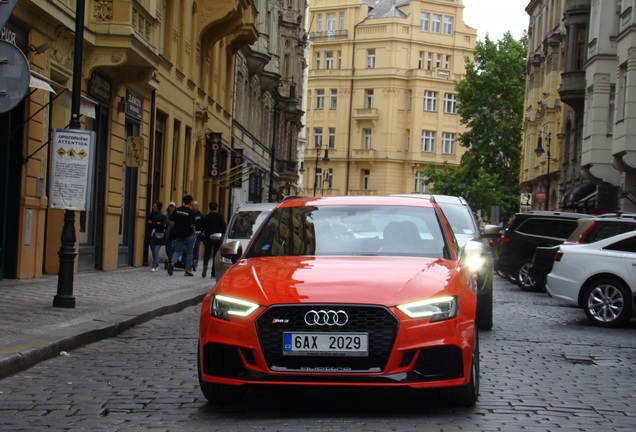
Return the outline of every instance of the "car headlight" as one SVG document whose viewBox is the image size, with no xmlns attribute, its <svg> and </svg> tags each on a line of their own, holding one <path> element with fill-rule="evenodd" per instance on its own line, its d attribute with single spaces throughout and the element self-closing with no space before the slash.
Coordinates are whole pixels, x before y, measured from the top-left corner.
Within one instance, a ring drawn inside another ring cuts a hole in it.
<svg viewBox="0 0 636 432">
<path fill-rule="evenodd" d="M 466 265 L 471 272 L 479 272 L 484 266 L 487 260 L 483 256 L 476 254 L 471 254 L 466 257 L 465 261 Z"/>
<path fill-rule="evenodd" d="M 229 320 L 231 316 L 247 317 L 259 307 L 259 305 L 254 303 L 218 294 L 213 296 L 210 306 L 210 314 L 214 317 L 225 320 Z"/>
<path fill-rule="evenodd" d="M 457 296 L 444 296 L 405 304 L 397 306 L 397 308 L 411 318 L 419 318 L 430 317 L 432 322 L 440 321 L 450 319 L 457 316 L 458 308 Z"/>
</svg>

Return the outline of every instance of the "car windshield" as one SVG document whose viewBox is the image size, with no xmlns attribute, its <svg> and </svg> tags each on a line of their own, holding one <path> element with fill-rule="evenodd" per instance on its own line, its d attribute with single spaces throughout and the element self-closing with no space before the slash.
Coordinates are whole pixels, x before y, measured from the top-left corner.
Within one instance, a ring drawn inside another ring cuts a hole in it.
<svg viewBox="0 0 636 432">
<path fill-rule="evenodd" d="M 476 234 L 472 218 L 467 207 L 453 204 L 438 203 L 440 206 L 444 214 L 450 223 L 451 224 L 451 228 L 456 235 L 470 235 L 472 236 Z"/>
<path fill-rule="evenodd" d="M 421 257 L 446 258 L 450 255 L 434 208 L 401 206 L 304 206 L 302 207 L 285 207 L 276 209 L 263 227 L 244 257 L 282 256 L 375 255 L 417 256 Z"/>
<path fill-rule="evenodd" d="M 228 238 L 233 239 L 250 239 L 253 235 L 255 230 L 258 228 L 269 212 L 260 210 L 256 210 L 252 211 L 239 211 L 232 220 L 228 229 Z"/>
</svg>

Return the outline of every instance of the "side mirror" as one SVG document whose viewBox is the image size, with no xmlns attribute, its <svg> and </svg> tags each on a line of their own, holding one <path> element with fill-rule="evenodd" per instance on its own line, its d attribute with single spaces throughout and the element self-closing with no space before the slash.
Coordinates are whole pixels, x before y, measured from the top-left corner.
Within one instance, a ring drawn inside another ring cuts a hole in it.
<svg viewBox="0 0 636 432">
<path fill-rule="evenodd" d="M 221 241 L 223 236 L 223 234 L 221 233 L 215 233 L 210 235 L 210 239 L 214 241 Z"/>
<path fill-rule="evenodd" d="M 232 263 L 236 263 L 242 255 L 243 251 L 240 241 L 231 241 L 224 244 L 220 247 L 219 252 L 221 255 L 223 257 L 230 260 Z"/>
</svg>

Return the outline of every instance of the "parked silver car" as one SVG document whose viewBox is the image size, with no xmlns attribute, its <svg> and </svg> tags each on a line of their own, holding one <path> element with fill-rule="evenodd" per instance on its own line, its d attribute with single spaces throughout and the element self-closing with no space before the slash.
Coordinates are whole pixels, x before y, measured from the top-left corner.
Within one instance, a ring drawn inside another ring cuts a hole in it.
<svg viewBox="0 0 636 432">
<path fill-rule="evenodd" d="M 222 237 L 221 234 L 214 234 L 212 239 L 222 240 L 221 247 L 229 241 L 238 240 L 244 250 L 252 237 L 267 216 L 277 203 L 248 203 L 240 206 L 231 217 L 225 234 Z M 232 264 L 230 260 L 221 256 L 219 251 L 214 258 L 215 278 L 218 280 Z"/>
</svg>

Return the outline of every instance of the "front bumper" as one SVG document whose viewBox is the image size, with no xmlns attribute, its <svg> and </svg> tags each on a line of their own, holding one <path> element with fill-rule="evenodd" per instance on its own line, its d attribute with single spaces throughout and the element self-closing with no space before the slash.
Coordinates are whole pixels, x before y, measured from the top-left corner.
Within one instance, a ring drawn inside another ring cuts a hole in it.
<svg viewBox="0 0 636 432">
<path fill-rule="evenodd" d="M 408 386 L 416 388 L 459 386 L 469 384 L 474 332 L 474 318 L 461 315 L 451 320 L 432 323 L 427 319 L 406 319 L 399 311 L 380 306 L 350 305 L 287 305 L 264 308 L 256 319 L 234 318 L 230 322 L 209 317 L 209 302 L 204 301 L 202 309 L 199 348 L 202 380 L 209 383 L 232 384 L 369 385 Z M 328 356 L 284 356 L 282 349 L 282 333 L 292 331 L 311 331 L 302 320 L 304 311 L 317 308 L 345 308 L 352 319 L 347 328 L 321 328 L 320 331 L 369 332 L 369 353 L 366 357 Z"/>
</svg>

